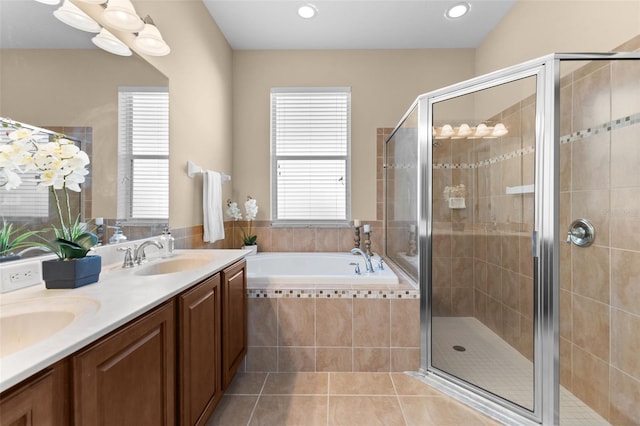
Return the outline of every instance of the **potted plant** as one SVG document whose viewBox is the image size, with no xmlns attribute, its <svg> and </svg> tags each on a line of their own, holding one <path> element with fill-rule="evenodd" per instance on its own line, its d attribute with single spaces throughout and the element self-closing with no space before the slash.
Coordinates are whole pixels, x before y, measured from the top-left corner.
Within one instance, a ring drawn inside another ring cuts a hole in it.
<svg viewBox="0 0 640 426">
<path fill-rule="evenodd" d="M 80 192 L 80 184 L 84 182 L 88 171 L 86 167 L 90 161 L 87 154 L 81 150 L 71 141 L 58 134 L 51 140 L 45 139 L 15 122 L 16 129 L 8 134 L 10 143 L 0 146 L 0 151 L 3 155 L 0 171 L 4 173 L 7 183 L 6 190 L 13 189 L 21 183 L 18 173 L 34 171 L 38 174 L 36 178 L 38 190 L 50 190 L 60 225 L 51 227 L 56 238 L 52 241 L 34 242 L 30 244 L 46 248 L 57 255 L 58 259 L 42 261 L 43 278 L 47 288 L 74 288 L 98 281 L 101 268 L 101 258 L 97 256 L 87 256 L 90 249 L 99 242 L 97 236 L 86 230 L 86 226 L 80 222 L 80 217 L 72 218 L 69 191 Z M 62 205 L 64 199 L 64 210 Z"/>
<path fill-rule="evenodd" d="M 245 210 L 245 218 L 248 223 L 248 229 L 247 231 L 241 226 L 243 244 L 242 248 L 251 250 L 251 254 L 255 254 L 258 248 L 257 241 L 257 235 L 253 234 L 252 224 L 258 212 L 257 202 L 253 197 L 248 196 L 244 204 Z M 228 209 L 226 214 L 236 221 L 242 220 L 243 216 L 236 202 L 229 200 L 227 202 Z"/>
<path fill-rule="evenodd" d="M 14 229 L 12 223 L 8 223 L 3 219 L 2 227 L 0 227 L 0 262 L 19 259 L 21 257 L 15 253 L 15 252 L 21 249 L 26 248 L 32 245 L 32 242 L 25 241 L 33 236 L 37 235 L 40 231 L 26 231 L 24 226 L 19 227 Z"/>
</svg>

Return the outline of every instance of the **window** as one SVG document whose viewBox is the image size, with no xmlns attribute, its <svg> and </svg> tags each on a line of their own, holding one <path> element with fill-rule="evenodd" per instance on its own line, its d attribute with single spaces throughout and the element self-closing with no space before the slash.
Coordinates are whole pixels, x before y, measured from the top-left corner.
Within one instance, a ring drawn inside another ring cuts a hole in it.
<svg viewBox="0 0 640 426">
<path fill-rule="evenodd" d="M 120 87 L 119 92 L 118 169 L 118 218 L 127 223 L 144 222 L 167 222 L 169 215 L 169 164 L 168 91 L 166 87 Z"/>
<path fill-rule="evenodd" d="M 320 223 L 335 224 L 339 222 L 347 222 L 350 214 L 350 88 L 272 88 L 271 93 L 272 211 L 273 223 Z"/>
</svg>

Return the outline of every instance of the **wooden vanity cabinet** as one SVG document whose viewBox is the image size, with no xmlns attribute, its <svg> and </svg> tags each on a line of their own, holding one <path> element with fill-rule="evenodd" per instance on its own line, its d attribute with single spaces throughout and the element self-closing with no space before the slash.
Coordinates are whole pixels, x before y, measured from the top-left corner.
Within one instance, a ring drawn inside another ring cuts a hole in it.
<svg viewBox="0 0 640 426">
<path fill-rule="evenodd" d="M 68 363 L 64 359 L 42 372 L 3 393 L 0 399 L 0 426 L 28 426 L 32 425 L 59 426 L 65 426 L 69 424 L 68 400 Z"/>
<path fill-rule="evenodd" d="M 246 288 L 246 261 L 242 260 L 223 270 L 221 274 L 222 290 L 223 301 L 222 306 L 222 374 L 223 390 L 228 387 L 241 364 L 247 352 L 247 311 Z"/>
<path fill-rule="evenodd" d="M 0 426 L 119 425 L 204 425 L 243 361 L 247 346 L 246 263 L 242 260 L 206 279 L 160 306 L 150 311 L 45 370 L 4 392 L 0 400 Z"/>
<path fill-rule="evenodd" d="M 178 338 L 179 361 L 178 366 L 179 400 L 179 411 L 180 425 L 204 425 L 211 414 L 222 395 L 221 344 L 221 297 L 220 274 L 216 274 L 202 282 L 178 297 L 178 319 L 179 323 Z"/>
<path fill-rule="evenodd" d="M 173 300 L 137 319 L 108 336 L 91 345 L 72 357 L 73 379 L 73 403 L 74 425 L 175 425 L 175 412 L 176 391 L 175 380 L 176 359 L 175 354 L 175 305 Z"/>
</svg>

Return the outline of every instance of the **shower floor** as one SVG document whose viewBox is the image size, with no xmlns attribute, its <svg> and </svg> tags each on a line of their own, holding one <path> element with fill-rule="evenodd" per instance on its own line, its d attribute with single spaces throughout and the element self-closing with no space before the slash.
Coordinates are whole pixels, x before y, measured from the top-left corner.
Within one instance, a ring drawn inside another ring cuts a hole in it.
<svg viewBox="0 0 640 426">
<path fill-rule="evenodd" d="M 533 365 L 530 361 L 478 320 L 472 317 L 433 317 L 433 338 L 432 361 L 435 367 L 473 383 L 493 393 L 504 396 L 522 406 L 531 408 L 533 399 L 533 390 L 531 384 L 533 380 Z M 560 392 L 560 425 L 565 426 L 609 425 L 609 423 L 562 386 Z M 454 346 L 464 346 L 465 351 L 454 350 Z"/>
</svg>

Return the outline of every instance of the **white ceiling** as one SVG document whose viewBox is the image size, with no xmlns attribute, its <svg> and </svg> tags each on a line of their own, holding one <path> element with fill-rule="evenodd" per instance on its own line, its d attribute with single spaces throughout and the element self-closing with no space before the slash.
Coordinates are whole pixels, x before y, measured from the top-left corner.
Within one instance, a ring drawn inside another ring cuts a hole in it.
<svg viewBox="0 0 640 426">
<path fill-rule="evenodd" d="M 490 31 L 505 15 L 517 0 L 466 0 L 472 6 L 468 14 L 456 21 L 444 17 L 446 9 L 462 0 L 299 0 L 203 0 L 210 13 L 234 49 L 401 49 L 424 48 L 476 48 Z M 313 4 L 319 10 L 315 18 L 302 20 L 297 14 L 298 7 L 307 3 Z"/>
<path fill-rule="evenodd" d="M 202 0 L 231 45 L 233 49 L 398 49 L 421 48 L 476 48 L 490 31 L 505 15 L 517 0 L 467 0 L 471 6 L 470 12 L 458 20 L 447 19 L 444 15 L 445 9 L 461 0 L 279 0 Z M 55 19 L 51 13 L 59 6 L 50 6 L 31 0 L 0 0 L 0 47 L 23 48 L 92 48 L 91 34 L 76 30 Z M 317 16 L 307 20 L 300 18 L 297 14 L 298 7 L 311 2 L 318 10 Z"/>
</svg>

